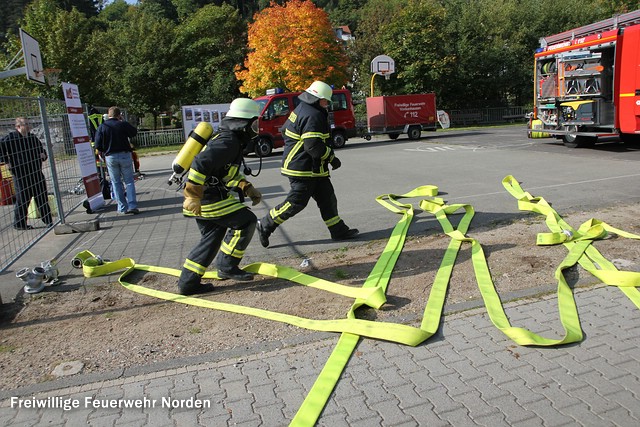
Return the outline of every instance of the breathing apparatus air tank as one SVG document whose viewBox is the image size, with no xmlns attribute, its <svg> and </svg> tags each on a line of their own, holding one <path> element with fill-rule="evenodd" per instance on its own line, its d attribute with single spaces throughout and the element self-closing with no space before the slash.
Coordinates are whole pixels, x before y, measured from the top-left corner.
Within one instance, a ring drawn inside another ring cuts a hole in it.
<svg viewBox="0 0 640 427">
<path fill-rule="evenodd" d="M 188 138 L 172 163 L 172 167 L 173 173 L 167 184 L 170 185 L 175 181 L 179 186 L 182 182 L 182 178 L 188 171 L 194 158 L 204 147 L 211 138 L 213 132 L 213 128 L 209 122 L 200 122 L 195 129 L 191 131 Z"/>
</svg>

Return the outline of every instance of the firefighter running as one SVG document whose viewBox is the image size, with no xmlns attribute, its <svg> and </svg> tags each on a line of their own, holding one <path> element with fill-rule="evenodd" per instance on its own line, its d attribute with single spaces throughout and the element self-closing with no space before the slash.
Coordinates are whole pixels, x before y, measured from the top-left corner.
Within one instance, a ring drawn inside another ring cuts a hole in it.
<svg viewBox="0 0 640 427">
<path fill-rule="evenodd" d="M 263 247 L 269 247 L 269 238 L 278 226 L 304 209 L 312 197 L 320 209 L 321 216 L 329 230 L 332 239 L 337 241 L 353 238 L 359 234 L 358 229 L 350 229 L 339 216 L 336 197 L 330 178 L 329 165 L 335 170 L 341 166 L 341 162 L 334 154 L 333 150 L 329 145 L 331 134 L 327 110 L 333 92 L 330 86 L 320 81 L 316 81 L 299 96 L 300 103 L 290 115 L 282 129 L 285 143 L 281 172 L 290 180 L 290 190 L 285 200 L 257 222 L 256 227 Z"/>
<path fill-rule="evenodd" d="M 242 161 L 242 151 L 257 132 L 257 118 L 259 114 L 259 105 L 254 101 L 243 97 L 233 101 L 226 116 L 221 122 L 219 131 L 195 157 L 188 172 L 188 180 L 184 189 L 183 215 L 195 218 L 202 237 L 199 243 L 192 249 L 184 263 L 178 283 L 179 292 L 184 296 L 213 290 L 213 285 L 200 282 L 207 268 L 213 261 L 217 253 L 217 273 L 219 278 L 249 281 L 253 279 L 253 274 L 240 270 L 239 265 L 255 231 L 256 215 L 229 192 L 234 188 L 251 199 L 254 206 L 261 201 L 262 195 L 239 171 Z"/>
</svg>

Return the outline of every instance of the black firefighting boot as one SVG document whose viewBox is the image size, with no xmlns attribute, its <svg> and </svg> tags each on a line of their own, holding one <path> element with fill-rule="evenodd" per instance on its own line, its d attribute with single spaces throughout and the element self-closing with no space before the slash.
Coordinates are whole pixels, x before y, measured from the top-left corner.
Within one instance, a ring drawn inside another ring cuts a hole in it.
<svg viewBox="0 0 640 427">
<path fill-rule="evenodd" d="M 239 268 L 238 265 L 240 263 L 240 259 L 224 254 L 220 253 L 218 265 L 217 274 L 220 279 L 230 279 L 238 281 L 253 281 L 254 275 Z"/>
<path fill-rule="evenodd" d="M 252 281 L 254 277 L 253 274 L 245 271 L 236 266 L 226 269 L 218 269 L 217 274 L 220 279 L 230 279 L 238 281 Z"/>
<path fill-rule="evenodd" d="M 331 234 L 332 240 L 336 241 L 340 241 L 344 240 L 351 239 L 359 235 L 359 229 L 350 229 L 341 219 L 338 223 L 328 228 Z"/>
<path fill-rule="evenodd" d="M 214 290 L 213 284 L 209 283 L 201 283 L 201 277 L 195 273 L 187 270 L 183 270 L 177 284 L 178 284 L 178 290 L 181 295 L 191 295 L 203 293 L 210 292 Z"/>
<path fill-rule="evenodd" d="M 332 235 L 332 240 L 337 241 L 347 240 L 350 239 L 354 238 L 359 235 L 359 230 L 357 229 L 347 229 L 345 232 L 337 235 Z"/>
<path fill-rule="evenodd" d="M 261 245 L 266 248 L 269 246 L 269 238 L 273 230 L 269 230 L 268 224 L 268 220 L 264 218 L 256 221 L 256 230 L 258 233 Z"/>
</svg>

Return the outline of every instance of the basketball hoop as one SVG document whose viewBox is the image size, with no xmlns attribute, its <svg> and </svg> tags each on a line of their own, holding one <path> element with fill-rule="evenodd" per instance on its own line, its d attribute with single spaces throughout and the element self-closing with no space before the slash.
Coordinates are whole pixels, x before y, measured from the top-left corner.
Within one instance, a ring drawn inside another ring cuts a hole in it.
<svg viewBox="0 0 640 427">
<path fill-rule="evenodd" d="M 47 83 L 50 87 L 54 87 L 58 85 L 58 81 L 60 73 L 63 70 L 59 69 L 53 68 L 48 68 L 43 70 L 44 75 Z"/>
<path fill-rule="evenodd" d="M 374 97 L 374 89 L 373 85 L 375 74 L 379 75 L 384 76 L 386 80 L 390 80 L 391 74 L 395 73 L 395 61 L 388 56 L 384 55 L 377 55 L 371 62 L 371 71 L 372 75 L 371 80 L 371 96 Z"/>
</svg>

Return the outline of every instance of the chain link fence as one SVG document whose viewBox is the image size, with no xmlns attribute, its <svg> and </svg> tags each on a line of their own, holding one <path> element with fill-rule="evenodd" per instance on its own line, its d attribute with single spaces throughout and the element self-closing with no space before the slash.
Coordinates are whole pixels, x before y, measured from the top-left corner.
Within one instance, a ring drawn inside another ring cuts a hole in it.
<svg viewBox="0 0 640 427">
<path fill-rule="evenodd" d="M 53 216 L 53 226 L 65 222 L 65 215 L 78 208 L 86 198 L 85 191 L 67 116 L 66 106 L 63 101 L 40 98 L 8 97 L 0 97 L 0 139 L 15 130 L 15 118 L 24 116 L 29 122 L 31 132 L 41 141 L 48 155 L 48 160 L 42 164 L 42 171 L 45 177 L 49 203 Z M 15 229 L 16 183 L 7 164 L 0 163 L 0 271 L 3 271 L 28 250 L 51 229 L 39 217 L 39 212 L 33 200 L 29 206 L 27 224 L 34 229 L 21 230 Z M 89 106 L 85 104 L 84 109 L 88 112 Z M 106 112 L 106 108 L 98 108 L 101 110 Z M 30 176 L 24 179 L 29 182 Z"/>
</svg>

